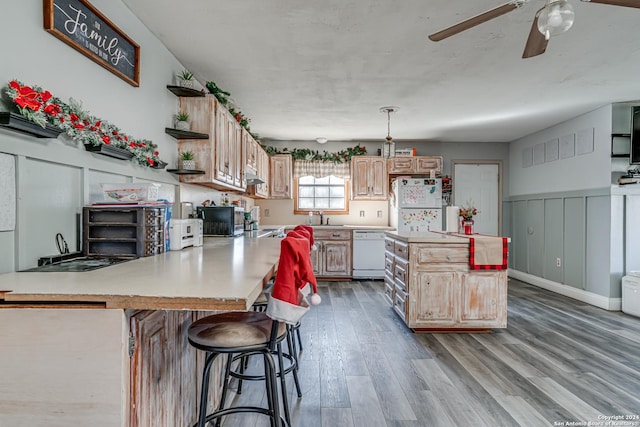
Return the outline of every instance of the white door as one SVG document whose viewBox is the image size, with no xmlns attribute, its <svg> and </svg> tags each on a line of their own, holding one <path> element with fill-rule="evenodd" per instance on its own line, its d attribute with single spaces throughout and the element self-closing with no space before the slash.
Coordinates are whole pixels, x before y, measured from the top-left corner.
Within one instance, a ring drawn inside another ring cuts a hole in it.
<svg viewBox="0 0 640 427">
<path fill-rule="evenodd" d="M 500 163 L 465 163 L 453 161 L 453 185 L 454 205 L 460 207 L 466 206 L 470 203 L 477 208 L 479 212 L 474 219 L 474 232 L 491 235 L 500 235 L 500 206 L 501 202 L 500 191 Z"/>
</svg>

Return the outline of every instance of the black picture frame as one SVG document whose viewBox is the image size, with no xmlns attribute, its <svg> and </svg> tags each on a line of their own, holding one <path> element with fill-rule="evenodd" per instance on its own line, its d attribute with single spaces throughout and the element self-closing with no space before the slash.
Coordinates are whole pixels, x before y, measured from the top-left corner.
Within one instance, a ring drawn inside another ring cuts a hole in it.
<svg viewBox="0 0 640 427">
<path fill-rule="evenodd" d="M 97 9 L 86 0 L 43 0 L 43 15 L 44 29 L 51 34 L 71 47 L 127 82 L 133 86 L 138 87 L 140 83 L 140 47 Z"/>
</svg>

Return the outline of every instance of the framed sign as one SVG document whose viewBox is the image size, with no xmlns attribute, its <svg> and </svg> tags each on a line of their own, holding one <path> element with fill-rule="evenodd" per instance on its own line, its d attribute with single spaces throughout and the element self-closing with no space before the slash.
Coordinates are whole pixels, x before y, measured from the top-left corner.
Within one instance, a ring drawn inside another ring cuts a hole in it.
<svg viewBox="0 0 640 427">
<path fill-rule="evenodd" d="M 134 86 L 139 87 L 139 46 L 86 0 L 43 0 L 44 29 L 73 48 Z"/>
</svg>

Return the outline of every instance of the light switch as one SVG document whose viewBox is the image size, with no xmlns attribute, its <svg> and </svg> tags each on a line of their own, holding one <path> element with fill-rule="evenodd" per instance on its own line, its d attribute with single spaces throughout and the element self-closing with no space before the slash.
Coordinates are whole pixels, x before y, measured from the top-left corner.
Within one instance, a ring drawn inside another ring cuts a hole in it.
<svg viewBox="0 0 640 427">
<path fill-rule="evenodd" d="M 360 217 L 365 217 L 365 212 L 366 211 L 362 210 L 360 212 Z"/>
<path fill-rule="evenodd" d="M 377 216 L 378 218 L 382 218 L 383 217 L 383 213 L 382 210 L 378 210 L 377 212 Z"/>
<path fill-rule="evenodd" d="M 265 217 L 269 217 L 270 213 L 270 210 L 269 209 L 265 209 L 264 211 L 264 215 Z"/>
</svg>

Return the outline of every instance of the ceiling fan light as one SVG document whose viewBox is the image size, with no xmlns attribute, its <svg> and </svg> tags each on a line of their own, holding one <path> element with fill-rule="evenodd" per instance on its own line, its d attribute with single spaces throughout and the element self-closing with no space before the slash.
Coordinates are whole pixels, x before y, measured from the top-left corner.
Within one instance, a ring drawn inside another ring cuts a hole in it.
<svg viewBox="0 0 640 427">
<path fill-rule="evenodd" d="M 569 30 L 573 24 L 575 16 L 573 8 L 567 0 L 559 0 L 550 2 L 548 6 L 542 9 L 538 18 L 538 30 L 547 37 L 561 34 Z"/>
</svg>

